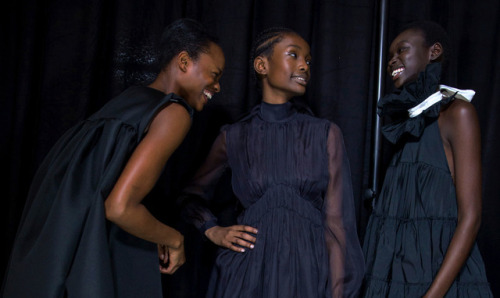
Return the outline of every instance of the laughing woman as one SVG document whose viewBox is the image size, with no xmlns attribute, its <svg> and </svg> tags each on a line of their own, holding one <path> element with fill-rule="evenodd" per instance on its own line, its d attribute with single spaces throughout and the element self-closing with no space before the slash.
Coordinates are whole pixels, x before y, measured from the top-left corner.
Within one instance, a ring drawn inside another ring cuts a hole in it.
<svg viewBox="0 0 500 298">
<path fill-rule="evenodd" d="M 481 219 L 481 169 L 479 124 L 475 110 L 470 101 L 475 93 L 471 90 L 461 90 L 439 84 L 442 63 L 449 50 L 445 31 L 438 24 L 430 22 L 417 22 L 409 25 L 395 38 L 390 47 L 388 70 L 398 91 L 381 99 L 379 106 L 380 114 L 390 116 L 394 121 L 383 128 L 383 134 L 399 148 L 389 165 L 383 186 L 369 221 L 364 244 L 364 250 L 367 267 L 365 297 L 493 297 L 486 279 L 484 265 L 475 241 Z"/>
</svg>

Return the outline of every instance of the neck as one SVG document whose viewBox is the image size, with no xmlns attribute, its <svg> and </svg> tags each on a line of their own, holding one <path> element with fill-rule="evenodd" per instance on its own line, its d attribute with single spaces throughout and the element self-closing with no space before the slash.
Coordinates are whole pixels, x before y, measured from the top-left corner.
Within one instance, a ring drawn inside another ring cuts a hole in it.
<svg viewBox="0 0 500 298">
<path fill-rule="evenodd" d="M 176 81 L 174 80 L 169 79 L 177 77 L 167 68 L 167 69 L 162 70 L 155 79 L 148 87 L 158 90 L 166 94 L 173 93 L 178 94 L 179 96 L 176 86 Z"/>
<path fill-rule="evenodd" d="M 270 104 L 283 104 L 289 102 L 289 100 L 288 99 L 270 98 L 272 99 L 267 98 L 263 98 L 262 101 L 263 102 Z"/>
</svg>

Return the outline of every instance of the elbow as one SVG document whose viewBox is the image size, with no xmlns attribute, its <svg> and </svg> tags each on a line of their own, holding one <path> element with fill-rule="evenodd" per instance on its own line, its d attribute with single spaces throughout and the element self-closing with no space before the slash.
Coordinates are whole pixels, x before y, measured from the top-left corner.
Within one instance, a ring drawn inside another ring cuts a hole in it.
<svg viewBox="0 0 500 298">
<path fill-rule="evenodd" d="M 117 202 L 113 200 L 108 198 L 105 202 L 105 213 L 106 219 L 114 223 L 118 224 L 124 216 L 126 212 L 126 209 L 124 205 Z"/>
</svg>

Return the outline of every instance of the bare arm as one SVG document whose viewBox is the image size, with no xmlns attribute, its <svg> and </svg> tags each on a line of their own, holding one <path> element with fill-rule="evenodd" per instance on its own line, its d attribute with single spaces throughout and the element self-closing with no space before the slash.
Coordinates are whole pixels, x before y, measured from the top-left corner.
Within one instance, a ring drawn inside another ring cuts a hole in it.
<svg viewBox="0 0 500 298">
<path fill-rule="evenodd" d="M 126 165 L 117 182 L 105 202 L 106 217 L 111 221 L 130 234 L 176 251 L 170 259 L 170 267 L 163 273 L 172 273 L 184 262 L 183 237 L 179 232 L 157 220 L 141 202 L 154 186 L 165 164 L 171 155 L 180 144 L 189 130 L 191 122 L 190 117 L 185 108 L 177 104 L 171 104 L 158 113 L 152 122 L 146 135 L 136 148 Z"/>
<path fill-rule="evenodd" d="M 481 179 L 480 130 L 476 112 L 472 104 L 456 99 L 447 109 L 440 114 L 439 123 L 442 136 L 445 141 L 445 150 L 450 158 L 448 159 L 455 183 L 458 209 L 458 221 L 457 226 L 440 269 L 425 297 L 443 297 L 450 287 L 465 263 L 475 241 L 481 221 Z"/>
</svg>

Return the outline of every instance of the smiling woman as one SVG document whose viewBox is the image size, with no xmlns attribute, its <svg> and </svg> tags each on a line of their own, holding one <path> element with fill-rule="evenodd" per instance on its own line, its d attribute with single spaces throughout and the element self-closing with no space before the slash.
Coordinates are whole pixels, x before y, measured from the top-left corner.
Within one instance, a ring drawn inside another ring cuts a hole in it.
<svg viewBox="0 0 500 298">
<path fill-rule="evenodd" d="M 432 22 L 416 22 L 403 29 L 391 43 L 387 71 L 391 75 L 397 91 L 382 98 L 379 103 L 379 114 L 390 116 L 394 121 L 383 127 L 384 136 L 393 143 L 397 144 L 397 149 L 388 167 L 384 183 L 369 220 L 363 248 L 367 262 L 366 282 L 364 292 L 364 297 L 492 297 L 480 252 L 475 242 L 481 219 L 481 157 L 479 124 L 475 110 L 470 102 L 475 93 L 471 90 L 461 90 L 440 84 L 441 64 L 449 49 L 445 30 L 437 24 Z"/>
<path fill-rule="evenodd" d="M 193 109 L 201 110 L 209 97 L 220 90 L 219 79 L 225 64 L 224 56 L 214 37 L 209 35 L 201 24 L 189 19 L 180 19 L 165 29 L 160 48 L 162 55 L 159 72 L 152 85 L 130 87 L 88 118 L 67 131 L 51 150 L 35 175 L 16 237 L 3 285 L 2 297 L 162 297 L 160 273 L 172 274 L 185 262 L 183 234 L 156 219 L 141 202 L 154 186 L 165 164 L 187 134 L 191 125 Z"/>
<path fill-rule="evenodd" d="M 207 48 L 196 57 L 190 57 L 188 52 L 181 52 L 178 56 L 180 72 L 171 73 L 167 73 L 163 80 L 158 79 L 149 86 L 158 90 L 171 89 L 173 93 L 177 94 L 186 100 L 188 104 L 198 111 L 202 110 L 204 106 L 212 96 L 220 91 L 220 85 L 219 81 L 222 75 L 225 62 L 222 50 L 216 43 L 210 43 Z M 173 77 L 177 80 L 168 80 Z"/>
<path fill-rule="evenodd" d="M 326 120 L 313 117 L 311 113 L 301 113 L 290 100 L 305 93 L 310 77 L 311 54 L 309 44 L 300 36 L 288 28 L 271 28 L 258 35 L 252 51 L 252 64 L 262 91 L 262 103 L 257 106 L 242 121 L 223 127 L 206 160 L 180 198 L 184 206 L 183 217 L 194 225 L 215 244 L 221 247 L 211 276 L 208 297 L 356 297 L 363 275 L 364 262 L 357 234 L 349 164 L 343 141 L 342 133 L 337 125 Z M 228 167 L 232 170 L 232 188 L 244 210 L 240 215 L 236 225 L 225 227 L 218 225 L 216 218 L 203 202 L 212 199 L 212 193 L 217 181 Z"/>
</svg>

